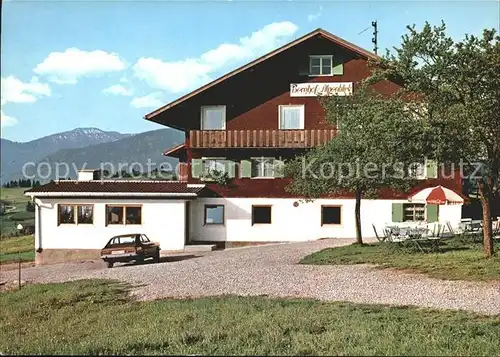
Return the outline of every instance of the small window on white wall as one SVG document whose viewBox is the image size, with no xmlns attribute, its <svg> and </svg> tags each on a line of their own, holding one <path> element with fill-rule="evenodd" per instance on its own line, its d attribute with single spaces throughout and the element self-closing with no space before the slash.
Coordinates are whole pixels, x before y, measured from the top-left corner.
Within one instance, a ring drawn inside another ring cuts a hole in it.
<svg viewBox="0 0 500 357">
<path fill-rule="evenodd" d="M 201 106 L 201 130 L 225 130 L 226 118 L 226 107 L 223 105 L 219 106 Z"/>
<path fill-rule="evenodd" d="M 280 105 L 279 108 L 279 129 L 284 130 L 291 130 L 304 129 L 304 105 Z"/>
<path fill-rule="evenodd" d="M 204 225 L 223 225 L 224 223 L 224 205 L 206 205 L 205 204 Z"/>
</svg>

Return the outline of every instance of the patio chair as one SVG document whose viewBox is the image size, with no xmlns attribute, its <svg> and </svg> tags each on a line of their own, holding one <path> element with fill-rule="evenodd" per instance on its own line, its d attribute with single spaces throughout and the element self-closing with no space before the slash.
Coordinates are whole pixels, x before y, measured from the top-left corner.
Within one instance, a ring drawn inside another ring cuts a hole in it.
<svg viewBox="0 0 500 357">
<path fill-rule="evenodd" d="M 434 225 L 432 229 L 432 233 L 431 234 L 428 238 L 433 237 L 439 237 L 441 233 L 442 229 L 444 226 L 439 223 L 434 224 Z"/>
<path fill-rule="evenodd" d="M 374 224 L 372 224 L 373 229 L 376 237 L 379 242 L 384 242 L 387 238 L 388 237 L 387 232 L 388 231 L 384 230 L 384 235 L 379 235 L 376 228 Z"/>
<path fill-rule="evenodd" d="M 457 234 L 448 220 L 443 227 L 439 237 L 444 238 L 453 238 Z"/>
<path fill-rule="evenodd" d="M 493 222 L 493 236 L 496 238 L 500 239 L 500 220 L 498 220 Z"/>
</svg>

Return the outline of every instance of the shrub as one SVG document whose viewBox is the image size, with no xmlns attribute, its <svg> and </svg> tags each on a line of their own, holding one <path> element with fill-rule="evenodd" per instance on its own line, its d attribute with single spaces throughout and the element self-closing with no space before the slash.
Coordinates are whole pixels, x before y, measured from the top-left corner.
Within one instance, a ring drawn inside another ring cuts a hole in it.
<svg viewBox="0 0 500 357">
<path fill-rule="evenodd" d="M 26 211 L 29 212 L 35 212 L 35 207 L 34 203 L 33 203 L 30 201 L 28 201 L 26 205 Z"/>
<path fill-rule="evenodd" d="M 34 219 L 34 217 L 33 212 L 18 212 L 11 215 L 10 218 L 13 221 L 19 222 L 20 221 L 30 220 Z"/>
</svg>

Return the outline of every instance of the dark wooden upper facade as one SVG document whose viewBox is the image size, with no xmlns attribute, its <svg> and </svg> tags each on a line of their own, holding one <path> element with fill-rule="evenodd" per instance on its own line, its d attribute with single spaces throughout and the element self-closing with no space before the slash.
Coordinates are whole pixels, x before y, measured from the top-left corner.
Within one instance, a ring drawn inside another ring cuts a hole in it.
<svg viewBox="0 0 500 357">
<path fill-rule="evenodd" d="M 284 189 L 287 178 L 272 177 L 273 180 L 253 180 L 253 165 L 250 172 L 244 170 L 252 165 L 251 158 L 260 157 L 272 157 L 280 162 L 302 153 L 308 149 L 326 143 L 335 137 L 337 130 L 335 123 L 328 123 L 319 96 L 291 96 L 290 84 L 349 83 L 355 91 L 361 81 L 370 75 L 368 61 L 376 56 L 325 31 L 319 29 L 226 75 L 145 116 L 147 119 L 185 132 L 185 144 L 166 153 L 180 159 L 179 179 L 191 182 L 205 181 L 196 167 L 212 157 L 233 164 L 229 172 L 237 187 L 229 192 L 220 192 L 221 195 L 236 197 L 289 197 Z M 301 129 L 283 130 L 280 126 L 280 106 L 303 105 L 303 120 Z M 202 108 L 207 106 L 225 106 L 225 126 L 219 130 L 202 130 Z M 330 55 L 332 59 L 332 75 L 311 75 L 310 56 Z M 387 80 L 373 85 L 374 89 L 383 94 L 391 94 L 398 90 L 398 85 Z"/>
</svg>

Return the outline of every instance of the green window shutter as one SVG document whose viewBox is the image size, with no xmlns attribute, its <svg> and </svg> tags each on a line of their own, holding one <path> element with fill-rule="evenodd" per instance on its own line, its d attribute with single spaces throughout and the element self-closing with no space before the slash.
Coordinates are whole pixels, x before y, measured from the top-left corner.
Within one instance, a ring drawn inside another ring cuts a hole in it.
<svg viewBox="0 0 500 357">
<path fill-rule="evenodd" d="M 229 177 L 232 178 L 236 177 L 235 176 L 235 164 L 234 162 L 230 160 L 226 160 L 225 163 L 225 172 L 227 172 Z"/>
<path fill-rule="evenodd" d="M 284 162 L 281 160 L 275 159 L 274 162 L 274 177 L 276 178 L 280 178 L 284 177 Z"/>
<path fill-rule="evenodd" d="M 426 208 L 426 219 L 428 223 L 436 222 L 438 221 L 439 207 L 438 205 L 432 205 L 428 204 Z"/>
<path fill-rule="evenodd" d="M 403 203 L 392 203 L 392 221 L 395 222 L 403 222 Z"/>
<path fill-rule="evenodd" d="M 426 159 L 426 166 L 427 178 L 432 178 L 434 179 L 438 177 L 438 168 L 437 161 L 435 160 Z"/>
<path fill-rule="evenodd" d="M 336 63 L 338 64 L 334 64 L 333 71 L 333 75 L 343 75 L 344 73 L 343 63 Z"/>
<path fill-rule="evenodd" d="M 192 177 L 195 178 L 200 178 L 202 174 L 203 167 L 203 163 L 202 159 L 192 159 L 191 162 L 191 169 Z"/>
<path fill-rule="evenodd" d="M 240 177 L 243 178 L 250 178 L 251 176 L 252 171 L 251 168 L 251 161 L 249 160 L 241 160 L 240 165 Z"/>
</svg>

